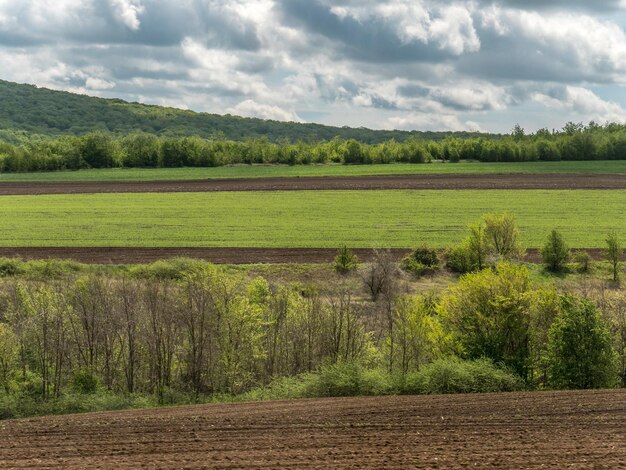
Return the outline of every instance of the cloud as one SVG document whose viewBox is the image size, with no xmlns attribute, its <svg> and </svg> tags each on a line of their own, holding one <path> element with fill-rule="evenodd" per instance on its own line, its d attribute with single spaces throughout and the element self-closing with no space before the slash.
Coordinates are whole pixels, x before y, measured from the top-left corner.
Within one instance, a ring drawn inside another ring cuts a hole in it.
<svg viewBox="0 0 626 470">
<path fill-rule="evenodd" d="M 593 120 L 597 122 L 626 122 L 626 110 L 620 105 L 614 102 L 603 100 L 590 90 L 582 87 L 564 86 L 566 87 L 556 87 L 544 92 L 537 92 L 532 94 L 532 99 L 548 108 L 571 115 L 584 116 L 585 120 Z"/>
<path fill-rule="evenodd" d="M 517 8 L 529 10 L 543 10 L 548 9 L 559 10 L 564 9 L 569 10 L 573 8 L 578 9 L 586 10 L 594 12 L 613 11 L 626 8 L 626 3 L 622 0 L 595 0 L 591 1 L 587 0 L 497 0 L 496 4 Z M 479 3 L 486 5 L 494 4 L 493 0 L 480 0 Z"/>
<path fill-rule="evenodd" d="M 325 124 L 430 129 L 473 129 L 478 125 L 485 130 L 508 131 L 519 120 L 540 128 L 557 121 L 621 119 L 626 105 L 626 4 L 617 0 L 449 0 L 253 0 L 0 0 L 0 78 L 72 91 L 220 113 L 228 112 L 284 120 L 300 120 L 296 110 L 303 116 L 318 116 Z M 532 114 L 539 104 L 543 114 Z"/>
<path fill-rule="evenodd" d="M 144 8 L 139 0 L 111 0 L 111 5 L 118 20 L 120 21 L 131 30 L 138 30 L 140 26 L 139 16 L 144 12 Z"/>
<path fill-rule="evenodd" d="M 227 110 L 231 114 L 239 115 L 243 116 L 282 121 L 303 122 L 303 121 L 295 112 L 285 110 L 277 106 L 258 103 L 252 100 L 246 100 Z"/>
</svg>

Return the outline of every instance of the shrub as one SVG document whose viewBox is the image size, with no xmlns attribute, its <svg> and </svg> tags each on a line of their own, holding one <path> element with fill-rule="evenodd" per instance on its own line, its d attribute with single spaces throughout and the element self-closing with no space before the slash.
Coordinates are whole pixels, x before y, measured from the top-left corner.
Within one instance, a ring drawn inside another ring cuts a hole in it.
<svg viewBox="0 0 626 470">
<path fill-rule="evenodd" d="M 358 259 L 347 246 L 344 245 L 343 247 L 339 249 L 337 254 L 335 260 L 334 266 L 336 271 L 341 274 L 346 274 L 356 269 L 358 265 Z"/>
<path fill-rule="evenodd" d="M 72 376 L 72 388 L 77 392 L 83 394 L 92 394 L 96 392 L 98 385 L 98 381 L 96 375 L 89 371 L 81 369 L 74 372 Z"/>
<path fill-rule="evenodd" d="M 618 378 L 616 355 L 613 349 L 611 335 L 597 308 L 590 300 L 577 298 L 568 294 L 562 298 L 562 312 L 555 320 L 549 331 L 548 340 L 548 356 L 549 384 L 556 388 L 575 389 L 602 388 L 616 386 Z"/>
<path fill-rule="evenodd" d="M 207 264 L 199 260 L 179 257 L 168 260 L 160 260 L 148 265 L 139 265 L 131 269 L 132 276 L 137 278 L 159 280 L 179 280 L 183 279 L 184 275 Z"/>
<path fill-rule="evenodd" d="M 465 244 L 461 244 L 447 249 L 444 255 L 446 266 L 450 271 L 461 274 L 468 273 L 474 270 L 474 266 L 470 252 Z"/>
<path fill-rule="evenodd" d="M 587 273 L 590 271 L 591 263 L 591 257 L 585 250 L 580 250 L 575 253 L 573 258 L 576 264 L 576 268 L 579 273 Z"/>
<path fill-rule="evenodd" d="M 404 269 L 418 275 L 422 275 L 435 272 L 439 269 L 439 259 L 436 250 L 430 248 L 425 245 L 416 249 L 409 255 L 403 259 L 402 265 Z"/>
<path fill-rule="evenodd" d="M 420 371 L 408 374 L 401 389 L 403 393 L 426 394 L 469 393 L 504 392 L 522 390 L 525 384 L 520 377 L 510 371 L 496 367 L 490 360 L 484 358 L 472 361 L 461 361 L 454 359 L 441 359 L 423 367 Z"/>
<path fill-rule="evenodd" d="M 569 257 L 569 250 L 561 234 L 556 230 L 552 230 L 548 237 L 544 246 L 541 252 L 544 263 L 548 269 L 553 272 L 559 272 L 563 271 L 565 263 L 566 263 Z"/>
<path fill-rule="evenodd" d="M 317 397 L 333 397 L 348 396 L 371 395 L 381 395 L 390 393 L 392 387 L 389 375 L 383 371 L 376 369 L 365 369 L 357 363 L 350 362 L 341 363 L 323 366 L 317 374 L 309 376 L 310 381 L 306 388 L 307 389 L 306 396 Z"/>
<path fill-rule="evenodd" d="M 22 271 L 20 267 L 21 263 L 16 260 L 12 259 L 0 259 L 0 277 L 6 277 L 15 276 L 21 273 Z"/>
</svg>

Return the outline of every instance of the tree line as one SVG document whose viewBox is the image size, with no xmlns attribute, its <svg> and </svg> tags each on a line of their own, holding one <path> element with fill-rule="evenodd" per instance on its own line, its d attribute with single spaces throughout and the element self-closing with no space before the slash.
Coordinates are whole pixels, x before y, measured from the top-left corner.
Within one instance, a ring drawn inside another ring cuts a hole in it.
<svg viewBox="0 0 626 470">
<path fill-rule="evenodd" d="M 404 141 L 389 140 L 381 143 L 369 144 L 352 139 L 347 140 L 337 137 L 331 140 L 313 143 L 282 141 L 272 142 L 266 138 L 250 139 L 242 141 L 193 137 L 161 137 L 147 133 L 134 133 L 120 137 L 106 132 L 94 132 L 81 136 L 63 136 L 51 139 L 26 139 L 17 145 L 0 141 L 0 172 L 15 172 L 69 170 L 85 168 L 147 168 L 210 167 L 234 164 L 281 164 L 296 165 L 337 163 L 346 164 L 427 163 L 433 161 L 457 162 L 461 161 L 500 162 L 601 160 L 618 160 L 626 158 L 626 126 L 617 124 L 598 125 L 593 123 L 586 125 L 569 123 L 561 131 L 553 132 L 543 129 L 527 136 L 518 125 L 509 136 L 472 138 L 448 137 L 440 141 L 411 138 Z"/>
</svg>

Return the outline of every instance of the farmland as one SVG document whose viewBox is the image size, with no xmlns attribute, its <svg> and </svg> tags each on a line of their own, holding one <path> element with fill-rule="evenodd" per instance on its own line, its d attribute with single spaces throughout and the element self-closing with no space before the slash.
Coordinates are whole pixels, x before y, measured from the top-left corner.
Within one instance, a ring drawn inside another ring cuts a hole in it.
<svg viewBox="0 0 626 470">
<path fill-rule="evenodd" d="M 625 431 L 626 393 L 619 391 L 545 392 L 507 394 L 333 399 L 200 406 L 42 418 L 10 422 L 0 426 L 0 466 L 16 468 L 46 467 L 65 468 L 175 467 L 196 468 L 262 468 L 383 468 L 465 468 L 469 466 L 526 468 L 550 466 L 556 468 L 574 467 L 618 468 L 626 465 Z"/>
<path fill-rule="evenodd" d="M 477 221 L 483 213 L 508 211 L 515 214 L 520 225 L 523 243 L 530 248 L 540 246 L 547 232 L 554 228 L 562 229 L 573 247 L 603 247 L 605 234 L 611 229 L 626 230 L 626 220 L 622 216 L 626 209 L 626 190 L 549 191 L 391 191 L 374 191 L 164 193 L 152 194 L 94 194 L 2 197 L 0 243 L 4 246 L 32 246 L 245 247 L 336 247 L 346 243 L 353 247 L 412 247 L 425 242 L 440 248 L 461 240 L 468 224 Z"/>
<path fill-rule="evenodd" d="M 463 162 L 454 164 L 444 163 L 416 164 L 329 165 L 238 165 L 209 168 L 125 169 L 97 169 L 70 171 L 21 173 L 0 173 L 0 182 L 34 182 L 83 181 L 146 181 L 169 180 L 193 180 L 213 178 L 253 178 L 276 177 L 395 175 L 430 174 L 492 174 L 505 173 L 547 174 L 562 173 L 593 174 L 605 174 L 626 173 L 626 161 L 570 161 L 566 162 L 477 163 Z"/>
</svg>

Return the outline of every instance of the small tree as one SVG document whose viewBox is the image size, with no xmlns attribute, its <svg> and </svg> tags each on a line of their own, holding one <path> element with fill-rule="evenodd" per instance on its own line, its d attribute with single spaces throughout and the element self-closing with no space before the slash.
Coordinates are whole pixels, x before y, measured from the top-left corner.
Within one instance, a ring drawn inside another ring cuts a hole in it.
<svg viewBox="0 0 626 470">
<path fill-rule="evenodd" d="M 510 260 L 517 259 L 523 256 L 524 251 L 521 247 L 518 240 L 519 232 L 513 215 L 507 213 L 495 214 L 486 214 L 483 218 L 485 225 L 485 237 L 489 253 L 495 258 L 501 260 Z"/>
<path fill-rule="evenodd" d="M 358 259 L 347 246 L 344 246 L 339 249 L 335 258 L 334 265 L 336 271 L 341 274 L 346 274 L 356 269 L 358 264 Z"/>
<path fill-rule="evenodd" d="M 365 269 L 362 274 L 362 278 L 365 286 L 373 302 L 376 302 L 381 294 L 390 293 L 394 290 L 394 277 L 398 269 L 397 264 L 394 260 L 389 250 L 374 250 L 374 254 L 372 262 Z"/>
<path fill-rule="evenodd" d="M 608 236 L 606 240 L 607 245 L 607 249 L 606 254 L 608 259 L 612 266 L 613 277 L 613 281 L 616 282 L 619 280 L 619 264 L 623 253 L 623 249 L 620 242 L 616 232 L 612 231 Z"/>
<path fill-rule="evenodd" d="M 548 348 L 548 363 L 551 385 L 558 388 L 575 389 L 582 389 L 612 387 L 616 384 L 618 378 L 616 356 L 613 349 L 611 335 L 598 310 L 591 301 L 567 295 L 562 298 L 562 310 L 555 320 L 549 331 Z"/>
<path fill-rule="evenodd" d="M 549 270 L 553 272 L 560 272 L 564 270 L 564 265 L 569 258 L 569 250 L 561 234 L 556 230 L 552 230 L 548 237 L 544 246 L 541 252 L 544 263 Z"/>
</svg>

